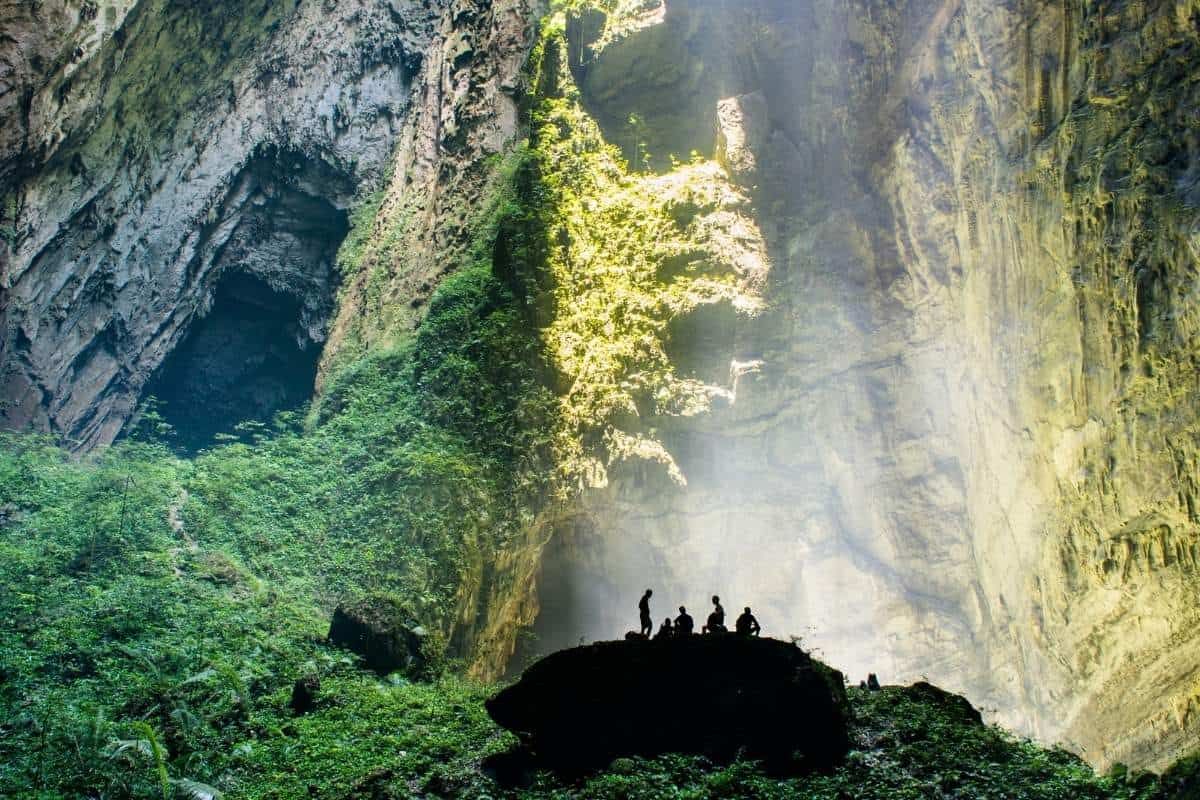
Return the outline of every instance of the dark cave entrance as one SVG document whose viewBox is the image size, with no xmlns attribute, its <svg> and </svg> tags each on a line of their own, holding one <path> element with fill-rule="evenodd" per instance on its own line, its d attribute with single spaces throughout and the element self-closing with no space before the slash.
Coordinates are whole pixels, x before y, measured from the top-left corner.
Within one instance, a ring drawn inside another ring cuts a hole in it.
<svg viewBox="0 0 1200 800">
<path fill-rule="evenodd" d="M 292 150 L 263 147 L 238 175 L 215 223 L 208 224 L 202 259 L 210 259 L 211 290 L 172 352 L 166 356 L 142 394 L 158 401 L 157 411 L 174 430 L 174 443 L 189 453 L 214 444 L 219 434 L 233 433 L 240 422 L 270 422 L 277 412 L 301 407 L 311 399 L 323 342 L 334 308 L 337 284 L 336 253 L 350 229 L 346 210 L 356 189 L 349 175 L 327 163 Z"/>
<path fill-rule="evenodd" d="M 191 452 L 215 443 L 218 434 L 230 433 L 242 421 L 269 421 L 279 411 L 300 407 L 312 397 L 321 347 L 308 339 L 300 325 L 302 302 L 297 298 L 275 290 L 248 273 L 231 273 L 218 284 L 210 313 L 194 323 L 185 340 L 167 358 L 146 391 L 158 401 L 158 411 L 175 430 L 175 443 Z"/>
</svg>

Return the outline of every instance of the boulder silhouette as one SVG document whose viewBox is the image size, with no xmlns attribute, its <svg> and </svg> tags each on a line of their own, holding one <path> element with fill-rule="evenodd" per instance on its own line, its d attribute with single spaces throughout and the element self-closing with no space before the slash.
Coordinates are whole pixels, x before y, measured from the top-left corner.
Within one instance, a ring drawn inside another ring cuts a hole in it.
<svg viewBox="0 0 1200 800">
<path fill-rule="evenodd" d="M 850 747 L 847 726 L 848 707 L 841 674 L 815 660 L 793 644 L 770 639 L 717 635 L 655 641 L 604 642 L 557 652 L 530 666 L 519 680 L 487 702 L 487 711 L 498 724 L 514 732 L 535 763 L 563 772 L 604 766 L 619 756 L 653 756 L 668 752 L 695 753 L 723 762 L 740 755 L 763 761 L 772 772 L 797 772 L 829 769 L 839 764 Z"/>
</svg>

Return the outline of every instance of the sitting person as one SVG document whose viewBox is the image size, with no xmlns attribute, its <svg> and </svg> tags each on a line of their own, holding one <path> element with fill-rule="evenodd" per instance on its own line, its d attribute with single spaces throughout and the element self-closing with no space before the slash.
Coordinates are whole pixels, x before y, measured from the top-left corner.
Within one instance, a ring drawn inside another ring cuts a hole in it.
<svg viewBox="0 0 1200 800">
<path fill-rule="evenodd" d="M 692 635 L 694 628 L 694 623 L 693 619 L 686 611 L 685 606 L 679 606 L 680 614 L 675 618 L 674 632 L 674 636 L 679 637 L 686 637 Z"/>
<path fill-rule="evenodd" d="M 702 629 L 702 633 L 723 633 L 728 631 L 724 624 L 725 613 L 720 603 L 718 596 L 714 595 L 712 601 L 714 605 L 714 609 L 707 618 L 706 624 Z"/>
<path fill-rule="evenodd" d="M 674 633 L 674 628 L 673 630 L 671 620 L 668 616 L 663 622 L 660 628 L 654 636 L 654 640 L 659 640 L 668 639 L 672 637 Z"/>
<path fill-rule="evenodd" d="M 751 612 L 751 607 L 745 607 L 743 614 L 740 615 L 736 621 L 735 626 L 736 634 L 744 636 L 756 636 L 760 635 L 761 628 L 758 622 Z"/>
</svg>

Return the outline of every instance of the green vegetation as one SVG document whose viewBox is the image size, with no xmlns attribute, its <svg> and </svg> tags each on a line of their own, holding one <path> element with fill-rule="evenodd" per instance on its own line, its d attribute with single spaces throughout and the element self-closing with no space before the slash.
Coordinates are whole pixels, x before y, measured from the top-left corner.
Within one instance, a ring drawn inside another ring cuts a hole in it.
<svg viewBox="0 0 1200 800">
<path fill-rule="evenodd" d="M 559 427 L 555 458 L 565 487 L 604 484 L 609 466 L 628 457 L 660 462 L 677 481 L 683 479 L 652 430 L 654 416 L 695 414 L 709 407 L 711 389 L 692 377 L 679 374 L 668 351 L 670 324 L 703 306 L 726 302 L 746 316 L 761 311 L 763 300 L 739 281 L 734 261 L 745 267 L 759 256 L 729 233 L 736 226 L 744 240 L 758 230 L 746 211 L 748 200 L 731 184 L 718 164 L 698 158 L 664 175 L 644 174 L 629 166 L 582 107 L 579 91 L 568 68 L 564 16 L 555 14 L 546 22 L 536 54 L 534 85 L 541 89 L 532 111 L 529 158 L 523 196 L 530 219 L 546 245 L 536 259 L 546 293 L 544 303 L 553 310 L 542 328 L 546 356 L 559 376 Z"/>
<path fill-rule="evenodd" d="M 478 562 L 523 524 L 544 488 L 554 411 L 537 342 L 509 288 L 493 274 L 490 253 L 498 224 L 513 211 L 511 193 L 501 189 L 486 207 L 470 257 L 436 292 L 421 330 L 401 348 L 369 353 L 333 376 L 307 422 L 295 414 L 280 414 L 274 427 L 241 425 L 238 437 L 192 459 L 179 459 L 160 439 L 166 428 L 152 408 L 129 441 L 77 462 L 44 438 L 6 435 L 0 443 L 0 615 L 14 623 L 0 632 L 0 702 L 6 727 L 0 742 L 0 795 L 148 797 L 213 785 L 238 796 L 266 792 L 240 786 L 257 768 L 260 743 L 288 737 L 287 693 L 296 677 L 314 674 L 377 691 L 344 656 L 320 644 L 337 601 L 376 591 L 391 592 L 431 628 L 454 635 L 455 598 L 468 564 Z"/>
<path fill-rule="evenodd" d="M 856 714 L 855 751 L 836 774 L 788 780 L 771 779 L 746 762 L 715 768 L 698 758 L 618 759 L 608 770 L 573 784 L 542 773 L 526 789 L 503 790 L 482 771 L 483 758 L 510 748 L 516 740 L 490 723 L 482 705 L 491 689 L 448 675 L 425 685 L 378 677 L 320 641 L 329 619 L 318 601 L 324 577 L 308 581 L 305 572 L 350 570 L 333 556 L 341 546 L 331 539 L 291 541 L 252 531 L 212 541 L 205 527 L 173 529 L 169 521 L 183 482 L 192 487 L 201 467 L 174 460 L 160 446 L 128 442 L 91 463 L 73 464 L 39 441 L 8 439 L 0 459 L 0 489 L 7 520 L 0 538 L 0 569 L 8 591 L 0 596 L 1 612 L 14 623 L 0 631 L 0 694 L 4 723 L 0 746 L 0 794 L 17 797 L 340 798 L 476 797 L 547 798 L 927 798 L 1162 798 L 1153 779 L 1098 778 L 1075 757 L 1012 739 L 998 729 L 969 725 L 955 712 L 891 689 L 876 693 L 849 691 Z M 291 683 L 302 675 L 320 678 L 316 710 L 297 717 L 288 708 Z"/>
</svg>

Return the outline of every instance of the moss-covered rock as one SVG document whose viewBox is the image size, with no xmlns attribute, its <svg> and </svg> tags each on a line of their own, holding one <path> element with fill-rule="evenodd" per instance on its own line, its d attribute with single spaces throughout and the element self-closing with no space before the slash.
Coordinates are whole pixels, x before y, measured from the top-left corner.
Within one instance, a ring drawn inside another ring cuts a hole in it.
<svg viewBox="0 0 1200 800">
<path fill-rule="evenodd" d="M 365 665 L 382 676 L 398 671 L 410 676 L 417 676 L 425 672 L 428 665 L 426 631 L 416 623 L 411 613 L 396 598 L 382 594 L 373 594 L 356 601 L 339 605 L 334 611 L 327 638 L 331 644 L 347 648 L 361 656 Z"/>
</svg>

